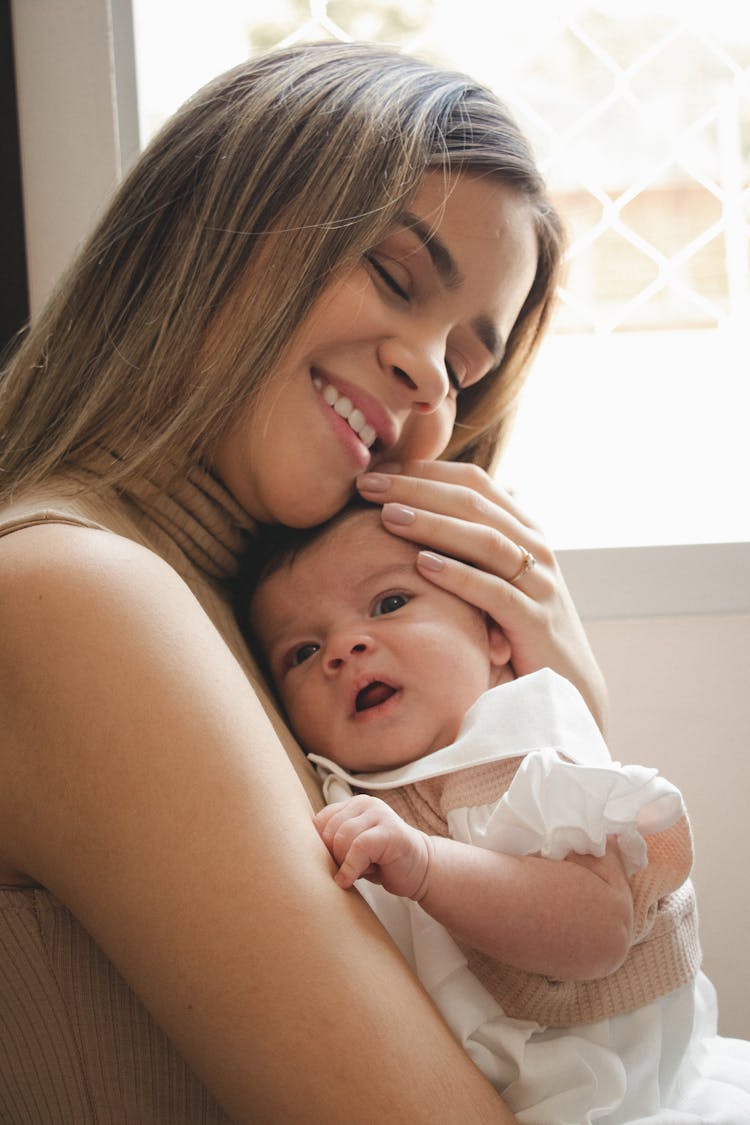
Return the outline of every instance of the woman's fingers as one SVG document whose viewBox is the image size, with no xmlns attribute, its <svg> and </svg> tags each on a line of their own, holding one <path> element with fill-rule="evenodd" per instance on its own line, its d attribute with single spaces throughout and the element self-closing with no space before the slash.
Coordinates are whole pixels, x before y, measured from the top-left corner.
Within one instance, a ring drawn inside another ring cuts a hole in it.
<svg viewBox="0 0 750 1125">
<path fill-rule="evenodd" d="M 400 537 L 424 546 L 441 555 L 457 556 L 463 561 L 481 569 L 494 578 L 499 578 L 528 594 L 534 591 L 539 595 L 545 591 L 543 568 L 553 566 L 553 556 L 542 540 L 525 529 L 512 525 L 500 514 L 495 517 L 495 523 L 479 522 L 470 518 L 452 516 L 389 502 L 382 507 L 382 520 L 387 529 Z M 524 534 L 528 547 L 516 537 Z"/>
<path fill-rule="evenodd" d="M 496 523 L 498 519 L 507 521 L 509 526 L 515 525 L 516 519 L 510 512 L 505 510 L 501 502 L 489 494 L 477 491 L 459 481 L 427 480 L 409 476 L 373 473 L 368 473 L 357 479 L 357 486 L 361 495 L 367 500 L 385 505 L 390 504 L 420 509 L 488 524 Z"/>
<path fill-rule="evenodd" d="M 436 585 L 476 607 L 503 625 L 506 631 L 511 631 L 514 623 L 524 622 L 533 606 L 528 595 L 521 588 L 506 582 L 498 583 L 496 576 L 476 567 L 447 556 L 424 550 L 417 555 L 417 568 L 422 575 Z"/>
<path fill-rule="evenodd" d="M 391 473 L 364 474 L 358 481 L 359 492 L 365 499 L 381 503 L 384 523 L 394 534 L 446 554 L 459 557 L 508 581 L 520 582 L 537 563 L 552 564 L 554 559 L 538 530 L 521 513 L 508 494 L 494 484 L 486 474 L 475 466 L 449 463 L 418 463 L 414 465 L 423 476 L 417 477 Z"/>
<path fill-rule="evenodd" d="M 362 474 L 356 482 L 361 495 L 375 503 L 393 501 L 454 515 L 466 514 L 465 518 L 473 518 L 468 514 L 476 508 L 476 518 L 487 518 L 494 507 L 498 507 L 520 525 L 537 530 L 533 522 L 508 492 L 500 487 L 485 471 L 474 465 L 454 462 L 424 462 L 416 461 L 397 466 L 398 471 L 385 471 L 389 466 L 379 466 L 374 472 Z M 482 499 L 490 503 L 482 505 Z"/>
</svg>

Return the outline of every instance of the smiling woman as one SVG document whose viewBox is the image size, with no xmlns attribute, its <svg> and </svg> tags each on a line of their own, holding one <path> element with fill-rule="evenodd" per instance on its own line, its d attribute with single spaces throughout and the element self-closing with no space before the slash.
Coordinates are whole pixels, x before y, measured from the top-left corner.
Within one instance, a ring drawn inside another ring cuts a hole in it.
<svg viewBox="0 0 750 1125">
<path fill-rule="evenodd" d="M 439 592 L 458 593 L 502 628 L 518 677 L 548 665 L 575 683 L 601 723 L 605 701 L 602 680 L 551 552 L 533 521 L 474 464 L 407 462 L 394 472 L 377 443 L 441 442 L 435 424 L 454 406 L 450 378 L 483 377 L 458 393 L 448 452 L 486 465 L 506 432 L 528 361 L 547 319 L 560 255 L 560 227 L 522 137 L 497 100 L 477 83 L 375 47 L 323 44 L 286 50 L 241 66 L 198 94 L 145 153 L 3 376 L 0 396 L 0 690 L 4 725 L 0 748 L 0 1017 L 2 1021 L 1 1116 L 38 1121 L 43 1101 L 56 1125 L 99 1118 L 143 1122 L 298 1121 L 499 1122 L 511 1116 L 461 1051 L 405 964 L 360 900 L 337 889 L 310 814 L 322 801 L 317 783 L 277 709 L 233 617 L 228 588 L 242 554 L 256 549 L 254 513 L 296 510 L 285 475 L 324 512 L 334 508 L 345 478 L 376 501 L 395 536 L 430 545 L 431 567 L 418 573 Z M 494 266 L 490 285 L 477 274 L 466 229 L 450 206 L 463 189 Z M 503 246 L 532 232 L 536 242 L 534 277 L 514 279 L 502 271 Z M 450 253 L 465 283 L 453 289 L 440 271 L 439 245 Z M 266 470 L 288 430 L 297 435 L 274 481 Z M 497 371 L 488 350 L 489 327 L 507 337 Z M 257 468 L 241 432 L 260 416 Z M 352 321 L 331 327 L 326 303 L 340 298 Z M 412 326 L 420 365 L 411 370 Z M 368 362 L 350 366 L 361 345 Z M 18 5 L 36 13 L 56 5 Z"/>
<path fill-rule="evenodd" d="M 497 371 L 502 351 L 498 342 L 509 338 L 534 281 L 537 267 L 537 240 L 532 206 L 526 197 L 505 184 L 466 173 L 447 185 L 443 176 L 429 173 L 413 200 L 409 225 L 400 216 L 391 231 L 352 270 L 345 267 L 322 291 L 302 328 L 293 336 L 265 390 L 259 410 L 254 403 L 243 410 L 216 447 L 214 466 L 246 509 L 262 522 L 308 527 L 330 517 L 350 497 L 353 475 L 384 462 L 434 459 L 449 446 L 461 396 Z M 298 462 L 295 453 L 304 447 L 310 462 Z"/>
<path fill-rule="evenodd" d="M 386 475 L 394 457 L 434 457 L 446 450 L 485 464 L 504 434 L 528 360 L 546 323 L 560 255 L 560 226 L 521 134 L 493 95 L 474 81 L 392 52 L 362 45 L 318 44 L 284 50 L 243 65 L 200 90 L 146 150 L 1 375 L 0 412 L 0 692 L 2 700 L 0 815 L 0 1117 L 38 1120 L 42 1100 L 57 1125 L 101 1119 L 159 1122 L 287 1121 L 496 1122 L 513 1118 L 464 1054 L 366 905 L 335 888 L 312 815 L 321 802 L 320 786 L 279 713 L 234 618 L 229 590 L 243 553 L 253 554 L 258 519 L 306 524 L 334 514 L 367 476 L 371 488 L 390 478 L 400 513 L 411 512 L 421 541 L 466 555 L 429 586 L 435 598 L 457 578 L 498 613 L 509 603 L 519 666 L 564 663 L 600 712 L 602 680 L 550 557 L 529 525 L 513 513 L 477 465 L 405 461 L 398 479 Z M 522 542 L 540 560 L 533 576 L 513 585 Z M 333 1058 L 342 1081 L 328 1081 Z M 507 343 L 499 364 L 494 338 Z"/>
</svg>

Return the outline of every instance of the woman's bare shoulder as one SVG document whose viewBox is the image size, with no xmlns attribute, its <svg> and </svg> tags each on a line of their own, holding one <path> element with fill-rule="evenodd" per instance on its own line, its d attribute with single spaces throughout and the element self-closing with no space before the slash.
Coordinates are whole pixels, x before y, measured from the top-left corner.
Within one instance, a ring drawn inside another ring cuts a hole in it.
<svg viewBox="0 0 750 1125">
<path fill-rule="evenodd" d="M 184 580 L 165 560 L 148 548 L 117 534 L 78 525 L 38 524 L 0 538 L 0 692 L 12 703 L 11 681 L 21 682 L 26 676 L 36 689 L 44 676 L 72 691 L 81 672 L 92 693 L 110 678 L 126 687 L 122 672 L 127 668 L 131 690 L 139 671 L 148 671 L 163 690 L 174 676 L 202 675 L 208 667 L 218 664 L 233 671 L 233 687 L 240 681 L 246 691 L 250 688 L 220 634 Z M 43 697 L 36 700 L 43 709 Z"/>
<path fill-rule="evenodd" d="M 48 813 L 56 808 L 63 819 L 83 813 L 82 796 L 73 786 L 82 778 L 96 778 L 100 788 L 133 786 L 133 798 L 141 781 L 160 761 L 167 772 L 191 763 L 197 779 L 203 771 L 220 785 L 222 771 L 242 771 L 242 757 L 257 738 L 272 755 L 278 747 L 258 698 L 227 646 L 184 581 L 156 554 L 126 538 L 83 527 L 51 525 L 28 528 L 0 539 L 0 691 L 4 731 L 0 755 L 0 811 L 5 817 L 2 837 L 11 831 L 22 847 L 16 861 L 37 878 L 45 878 L 44 861 L 57 859 L 53 850 L 37 858 L 40 871 L 27 866 L 36 857 L 23 852 L 23 840 L 44 840 L 50 825 L 31 813 L 39 793 L 48 790 Z M 163 792 L 165 804 L 172 800 L 168 786 Z M 28 822 L 20 811 L 28 808 Z"/>
<path fill-rule="evenodd" d="M 108 582 L 160 573 L 163 578 L 169 573 L 179 582 L 176 572 L 155 552 L 126 537 L 96 526 L 71 521 L 41 520 L 14 529 L 0 537 L 0 595 L 11 590 L 16 594 L 22 594 L 26 583 L 38 589 L 40 583 L 51 590 L 70 584 L 71 590 L 95 574 L 99 583 L 106 586 Z M 3 600 L 0 609 L 9 607 Z"/>
<path fill-rule="evenodd" d="M 85 649 L 105 651 L 115 639 L 119 657 L 147 661 L 157 654 L 149 651 L 163 639 L 160 632 L 170 620 L 182 620 L 187 616 L 191 628 L 199 627 L 218 635 L 185 582 L 165 560 L 148 548 L 122 536 L 104 530 L 72 524 L 49 523 L 29 526 L 0 538 L 0 670 L 6 660 L 15 666 L 32 656 L 37 673 L 66 655 L 60 670 L 63 674 L 70 661 L 71 670 Z"/>
</svg>

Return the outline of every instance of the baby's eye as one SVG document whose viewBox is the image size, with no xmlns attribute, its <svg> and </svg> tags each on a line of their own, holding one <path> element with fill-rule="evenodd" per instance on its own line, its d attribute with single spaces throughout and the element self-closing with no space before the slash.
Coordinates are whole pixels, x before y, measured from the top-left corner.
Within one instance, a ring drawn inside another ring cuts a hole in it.
<svg viewBox="0 0 750 1125">
<path fill-rule="evenodd" d="M 291 667 L 295 667 L 303 663 L 315 654 L 320 648 L 319 644 L 310 642 L 299 646 L 290 653 L 288 662 Z"/>
<path fill-rule="evenodd" d="M 373 608 L 372 616 L 376 617 L 394 612 L 406 605 L 410 600 L 409 595 L 398 593 L 385 595 L 378 600 Z"/>
</svg>

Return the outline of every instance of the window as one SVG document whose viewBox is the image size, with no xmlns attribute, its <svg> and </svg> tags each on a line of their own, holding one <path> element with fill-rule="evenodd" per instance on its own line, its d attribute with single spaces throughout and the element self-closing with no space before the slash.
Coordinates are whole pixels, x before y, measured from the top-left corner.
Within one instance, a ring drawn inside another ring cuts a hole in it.
<svg viewBox="0 0 750 1125">
<path fill-rule="evenodd" d="M 217 0 L 207 21 L 203 4 L 178 0 L 134 0 L 141 129 L 145 138 L 198 86 L 236 61 L 281 42 L 321 37 L 365 38 L 394 43 L 480 77 L 507 102 L 530 138 L 570 233 L 567 271 L 553 328 L 535 364 L 500 476 L 542 523 L 555 547 L 570 548 L 741 541 L 750 539 L 750 444 L 745 437 L 750 344 L 750 22 L 733 0 L 695 6 L 679 0 L 636 0 L 626 5 L 533 0 L 490 16 L 485 0 L 466 0 L 460 5 L 434 0 L 285 0 L 273 5 Z"/>
<path fill-rule="evenodd" d="M 571 255 L 556 324 L 535 364 L 501 475 L 545 528 L 585 619 L 693 613 L 750 613 L 750 565 L 746 383 L 750 337 L 748 306 L 748 133 L 750 30 L 724 0 L 715 0 L 702 23 L 685 0 L 631 1 L 626 17 L 602 3 L 530 0 L 492 28 L 481 0 L 440 0 L 279 2 L 269 25 L 268 6 L 246 0 L 215 0 L 210 17 L 196 0 L 82 0 L 75 10 L 18 2 L 13 9 L 32 314 L 40 306 L 137 148 L 134 53 L 140 90 L 140 126 L 144 139 L 197 87 L 253 50 L 288 35 L 333 34 L 381 38 L 472 71 L 499 90 L 530 135 L 571 230 Z M 593 70 L 585 78 L 583 61 L 590 54 Z"/>
</svg>

